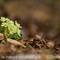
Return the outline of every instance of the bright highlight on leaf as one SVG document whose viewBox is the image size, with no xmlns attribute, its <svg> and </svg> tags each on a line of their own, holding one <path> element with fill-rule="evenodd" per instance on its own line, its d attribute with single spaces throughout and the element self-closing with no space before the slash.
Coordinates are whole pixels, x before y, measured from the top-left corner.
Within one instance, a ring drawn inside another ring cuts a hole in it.
<svg viewBox="0 0 60 60">
<path fill-rule="evenodd" d="M 18 22 L 16 20 L 15 23 L 11 20 L 7 18 L 3 17 L 2 16 L 0 20 L 2 23 L 0 27 L 2 27 L 5 35 L 10 38 L 13 38 L 14 36 L 14 39 L 20 39 L 22 36 L 21 37 L 21 32 L 20 28 L 23 28 L 19 25 L 21 24 L 16 23 Z M 20 38 L 18 38 L 19 36 Z M 2 29 L 1 28 L 1 30 L 2 30 Z M 1 31 L 1 33 L 2 33 L 2 32 Z"/>
</svg>

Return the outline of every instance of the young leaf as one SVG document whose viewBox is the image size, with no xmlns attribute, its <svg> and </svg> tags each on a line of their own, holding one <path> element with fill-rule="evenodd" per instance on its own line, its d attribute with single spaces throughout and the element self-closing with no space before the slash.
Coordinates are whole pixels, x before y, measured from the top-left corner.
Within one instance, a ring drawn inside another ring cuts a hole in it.
<svg viewBox="0 0 60 60">
<path fill-rule="evenodd" d="M 15 33 L 16 34 L 11 35 L 10 38 L 13 39 L 21 39 L 22 37 L 22 35 L 19 36 L 19 35 Z"/>
</svg>

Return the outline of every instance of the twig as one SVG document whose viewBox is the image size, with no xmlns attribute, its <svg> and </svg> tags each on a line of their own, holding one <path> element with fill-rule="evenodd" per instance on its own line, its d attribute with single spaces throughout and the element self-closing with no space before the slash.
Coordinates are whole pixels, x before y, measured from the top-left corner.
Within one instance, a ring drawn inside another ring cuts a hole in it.
<svg viewBox="0 0 60 60">
<path fill-rule="evenodd" d="M 27 47 L 25 46 L 19 42 L 15 40 L 7 38 L 7 42 L 11 43 L 15 45 L 21 45 L 23 47 Z"/>
<path fill-rule="evenodd" d="M 15 45 L 19 45 L 23 47 L 27 47 L 25 46 L 16 40 L 11 39 L 7 38 L 7 42 L 8 42 Z M 0 37 L 3 37 L 3 34 L 0 33 Z"/>
</svg>

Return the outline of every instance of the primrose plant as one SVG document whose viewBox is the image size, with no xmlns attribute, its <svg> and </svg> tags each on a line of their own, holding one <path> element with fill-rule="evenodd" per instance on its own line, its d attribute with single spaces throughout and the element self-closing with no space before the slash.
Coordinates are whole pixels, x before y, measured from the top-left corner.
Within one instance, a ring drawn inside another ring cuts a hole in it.
<svg viewBox="0 0 60 60">
<path fill-rule="evenodd" d="M 7 38 L 16 39 L 21 39 L 22 37 L 21 30 L 22 26 L 21 28 L 20 24 L 17 23 L 17 21 L 13 22 L 13 21 L 7 18 L 3 17 L 2 16 L 0 20 L 1 22 L 0 29 L 0 33 L 4 33 Z"/>
</svg>

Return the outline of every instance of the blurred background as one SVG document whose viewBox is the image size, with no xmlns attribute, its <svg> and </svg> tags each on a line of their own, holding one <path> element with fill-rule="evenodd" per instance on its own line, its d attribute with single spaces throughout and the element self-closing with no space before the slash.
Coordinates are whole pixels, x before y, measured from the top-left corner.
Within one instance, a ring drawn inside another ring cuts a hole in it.
<svg viewBox="0 0 60 60">
<path fill-rule="evenodd" d="M 31 38 L 36 36 L 37 35 L 41 36 L 41 37 L 49 40 L 53 40 L 51 39 L 55 40 L 55 39 L 60 37 L 59 34 L 60 36 L 60 0 L 0 0 L 0 17 L 2 17 L 3 16 L 8 18 L 14 21 L 17 20 L 17 22 L 21 24 L 22 28 L 23 39 L 24 38 Z"/>
</svg>

